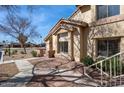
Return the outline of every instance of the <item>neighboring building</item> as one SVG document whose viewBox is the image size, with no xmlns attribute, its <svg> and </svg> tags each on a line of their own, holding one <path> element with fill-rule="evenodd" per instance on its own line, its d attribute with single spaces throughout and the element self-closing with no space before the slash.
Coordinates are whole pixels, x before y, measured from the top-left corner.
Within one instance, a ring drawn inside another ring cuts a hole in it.
<svg viewBox="0 0 124 93">
<path fill-rule="evenodd" d="M 75 7 L 77 7 L 77 10 L 67 19 L 60 19 L 57 24 L 53 27 L 45 39 L 46 45 L 46 52 L 53 50 L 55 50 L 55 57 L 66 57 L 72 60 L 79 61 L 83 58 L 88 55 L 92 56 L 94 59 L 94 60 L 99 56 L 103 56 L 107 57 L 115 54 L 119 52 L 124 51 L 124 6 L 122 5 L 96 5 L 98 6 L 92 5 L 79 5 Z"/>
</svg>

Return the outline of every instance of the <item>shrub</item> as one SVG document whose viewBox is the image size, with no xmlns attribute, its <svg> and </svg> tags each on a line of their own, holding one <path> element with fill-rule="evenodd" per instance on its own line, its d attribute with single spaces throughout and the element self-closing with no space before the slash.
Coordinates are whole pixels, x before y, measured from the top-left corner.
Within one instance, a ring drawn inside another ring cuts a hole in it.
<svg viewBox="0 0 124 93">
<path fill-rule="evenodd" d="M 13 50 L 12 53 L 13 54 L 17 54 L 18 51 L 17 50 Z"/>
<path fill-rule="evenodd" d="M 5 55 L 8 55 L 10 51 L 10 55 L 11 54 L 11 50 L 8 48 L 6 48 L 5 51 Z"/>
<path fill-rule="evenodd" d="M 36 51 L 32 51 L 31 53 L 33 57 L 37 57 L 37 52 Z"/>
<path fill-rule="evenodd" d="M 25 54 L 24 51 L 19 52 L 22 54 Z"/>
<path fill-rule="evenodd" d="M 6 56 L 9 51 L 9 49 L 5 49 L 5 54 Z"/>
<path fill-rule="evenodd" d="M 94 62 L 92 58 L 93 57 L 87 56 L 85 58 L 80 61 L 86 66 L 92 65 Z"/>
<path fill-rule="evenodd" d="M 16 53 L 19 51 L 15 50 L 15 54 Z"/>
</svg>

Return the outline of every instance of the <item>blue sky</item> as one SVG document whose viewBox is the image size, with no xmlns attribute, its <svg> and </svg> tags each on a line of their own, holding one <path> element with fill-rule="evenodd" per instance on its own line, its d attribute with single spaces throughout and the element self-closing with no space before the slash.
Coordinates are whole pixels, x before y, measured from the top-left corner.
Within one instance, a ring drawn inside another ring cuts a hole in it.
<svg viewBox="0 0 124 93">
<path fill-rule="evenodd" d="M 67 5 L 68 6 L 62 5 L 53 5 L 49 6 L 45 5 L 41 5 L 43 6 L 37 6 L 40 7 L 40 8 L 33 11 L 32 16 L 32 20 L 33 24 L 37 26 L 37 30 L 40 34 L 42 36 L 42 40 L 43 40 L 46 35 L 47 35 L 50 30 L 56 23 L 60 18 L 67 18 L 74 12 L 76 8 L 75 6 Z M 27 12 L 26 6 L 20 6 L 22 7 L 20 12 L 18 13 L 22 16 L 28 16 L 29 14 Z M 4 20 L 5 12 L 2 11 L 1 13 L 0 11 L 0 22 L 3 18 Z M 5 35 L 4 35 L 0 33 L 0 42 L 4 40 L 5 40 Z M 8 36 L 6 36 L 6 40 L 13 41 L 14 41 L 13 38 L 12 38 Z M 41 42 L 41 39 L 39 38 L 38 38 L 34 41 L 33 39 L 33 42 L 37 43 Z"/>
</svg>

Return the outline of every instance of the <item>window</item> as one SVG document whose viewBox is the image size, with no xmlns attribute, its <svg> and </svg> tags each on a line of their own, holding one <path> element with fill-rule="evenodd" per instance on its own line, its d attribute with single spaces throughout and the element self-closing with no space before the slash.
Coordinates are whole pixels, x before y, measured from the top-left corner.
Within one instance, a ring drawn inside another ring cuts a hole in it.
<svg viewBox="0 0 124 93">
<path fill-rule="evenodd" d="M 68 35 L 68 33 L 66 32 L 59 34 L 59 37 L 67 37 Z"/>
<path fill-rule="evenodd" d="M 105 18 L 108 17 L 120 14 L 120 6 L 118 5 L 98 5 L 97 8 L 97 19 Z"/>
<path fill-rule="evenodd" d="M 68 51 L 68 41 L 64 41 L 62 42 L 63 41 L 59 42 L 59 52 L 67 53 Z"/>
<path fill-rule="evenodd" d="M 119 47 L 119 41 L 121 40 L 118 39 L 114 39 L 116 40 L 98 40 L 98 56 L 106 56 L 107 57 L 115 54 L 119 52 L 120 48 Z"/>
<path fill-rule="evenodd" d="M 59 44 L 58 42 L 58 46 L 59 50 L 58 48 L 59 52 L 67 53 L 68 51 L 68 33 L 66 32 L 62 33 L 61 32 L 58 36 Z"/>
</svg>

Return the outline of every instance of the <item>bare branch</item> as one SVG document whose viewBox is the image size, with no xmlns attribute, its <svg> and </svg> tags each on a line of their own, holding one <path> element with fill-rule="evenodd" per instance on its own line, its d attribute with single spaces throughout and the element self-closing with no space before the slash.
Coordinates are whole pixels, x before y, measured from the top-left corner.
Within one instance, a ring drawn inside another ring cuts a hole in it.
<svg viewBox="0 0 124 93">
<path fill-rule="evenodd" d="M 23 46 L 24 48 L 25 43 L 29 40 L 29 38 L 38 36 L 36 29 L 37 27 L 33 25 L 31 20 L 30 17 L 23 17 L 20 15 L 16 15 L 15 13 L 9 12 L 8 12 L 7 16 L 4 17 L 6 17 L 4 23 L 3 21 L 0 25 L 0 30 L 1 32 L 6 34 L 18 40 L 22 48 Z M 7 5 L 6 8 L 8 9 Z"/>
</svg>

